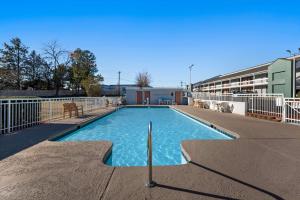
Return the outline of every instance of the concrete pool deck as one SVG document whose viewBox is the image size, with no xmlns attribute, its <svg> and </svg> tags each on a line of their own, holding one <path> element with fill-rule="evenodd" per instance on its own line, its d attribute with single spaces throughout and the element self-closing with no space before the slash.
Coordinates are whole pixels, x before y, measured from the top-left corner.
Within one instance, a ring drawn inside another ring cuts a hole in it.
<svg viewBox="0 0 300 200">
<path fill-rule="evenodd" d="M 240 139 L 229 141 L 184 141 L 182 145 L 191 158 L 191 162 L 185 165 L 175 166 L 154 167 L 153 178 L 157 183 L 156 187 L 149 189 L 144 186 L 147 178 L 147 167 L 111 167 L 103 164 L 102 159 L 111 147 L 111 143 L 103 141 L 99 142 L 58 142 L 44 141 L 0 161 L 0 199 L 145 199 L 300 199 L 300 127 L 230 114 L 219 113 L 186 106 L 175 106 L 180 110 L 232 132 L 239 134 Z M 40 132 L 39 128 L 35 127 L 34 131 Z"/>
</svg>

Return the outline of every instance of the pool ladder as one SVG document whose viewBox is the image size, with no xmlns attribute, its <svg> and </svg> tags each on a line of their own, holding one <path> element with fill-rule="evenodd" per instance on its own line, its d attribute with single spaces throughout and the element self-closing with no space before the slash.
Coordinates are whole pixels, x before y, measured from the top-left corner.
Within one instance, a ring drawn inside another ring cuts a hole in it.
<svg viewBox="0 0 300 200">
<path fill-rule="evenodd" d="M 155 182 L 152 179 L 152 123 L 150 120 L 148 128 L 148 133 L 147 150 L 147 156 L 148 160 L 147 158 L 148 170 L 148 179 L 146 185 L 146 186 L 150 188 L 155 186 Z"/>
</svg>

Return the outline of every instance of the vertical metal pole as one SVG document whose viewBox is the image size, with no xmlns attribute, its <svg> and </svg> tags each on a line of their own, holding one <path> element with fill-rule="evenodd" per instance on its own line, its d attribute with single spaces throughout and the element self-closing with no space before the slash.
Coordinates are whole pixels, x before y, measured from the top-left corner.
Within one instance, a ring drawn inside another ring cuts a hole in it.
<svg viewBox="0 0 300 200">
<path fill-rule="evenodd" d="M 85 110 L 88 111 L 87 104 L 87 98 L 85 98 Z"/>
<path fill-rule="evenodd" d="M 191 71 L 192 67 L 189 68 L 190 72 L 190 78 L 189 76 L 190 81 L 189 88 L 190 86 L 189 90 L 190 88 L 190 92 L 192 92 L 191 83 Z"/>
<path fill-rule="evenodd" d="M 148 183 L 147 181 L 146 186 L 150 188 L 155 186 L 155 182 L 152 179 L 152 123 L 150 120 L 148 130 L 148 149 L 147 147 L 148 151 L 147 153 L 148 155 Z"/>
<path fill-rule="evenodd" d="M 286 98 L 282 97 L 282 122 L 284 122 L 285 124 L 286 120 L 286 106 L 285 103 L 286 105 L 285 99 Z"/>
<path fill-rule="evenodd" d="M 7 119 L 8 133 L 12 132 L 11 131 L 11 100 L 8 100 L 8 112 Z"/>
<path fill-rule="evenodd" d="M 190 80 L 190 86 L 189 84 L 190 89 L 189 87 L 190 92 L 192 92 L 192 86 L 191 79 L 191 75 L 192 67 L 195 65 L 193 64 L 189 66 L 190 75 L 189 73 L 190 77 L 189 76 Z"/>
<path fill-rule="evenodd" d="M 48 118 L 49 121 L 52 120 L 52 102 L 50 98 L 49 101 L 49 120 Z"/>
<path fill-rule="evenodd" d="M 293 74 L 292 72 L 293 78 L 292 76 L 293 86 L 292 91 L 293 93 L 292 94 L 294 99 L 296 95 L 295 96 L 296 90 L 296 54 L 294 54 L 293 61 Z"/>
</svg>

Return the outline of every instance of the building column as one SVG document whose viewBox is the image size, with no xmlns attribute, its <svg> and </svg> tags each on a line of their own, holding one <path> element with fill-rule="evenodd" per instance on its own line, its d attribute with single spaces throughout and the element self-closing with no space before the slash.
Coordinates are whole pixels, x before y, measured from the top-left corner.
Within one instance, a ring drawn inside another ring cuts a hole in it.
<svg viewBox="0 0 300 200">
<path fill-rule="evenodd" d="M 253 92 L 255 92 L 255 84 L 254 83 L 255 75 L 253 73 Z"/>
<path fill-rule="evenodd" d="M 241 86 L 242 82 L 242 77 L 240 77 L 240 84 L 239 82 L 240 88 L 240 93 L 242 90 L 242 84 Z"/>
<path fill-rule="evenodd" d="M 221 94 L 223 94 L 223 84 L 221 80 Z"/>
<path fill-rule="evenodd" d="M 214 82 L 214 92 L 216 95 L 216 82 Z"/>
</svg>

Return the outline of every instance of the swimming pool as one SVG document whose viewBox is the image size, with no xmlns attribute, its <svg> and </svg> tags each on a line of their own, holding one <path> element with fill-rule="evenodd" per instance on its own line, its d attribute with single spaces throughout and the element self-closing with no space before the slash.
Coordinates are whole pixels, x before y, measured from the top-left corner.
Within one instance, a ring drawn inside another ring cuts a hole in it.
<svg viewBox="0 0 300 200">
<path fill-rule="evenodd" d="M 149 121 L 151 120 L 153 125 L 152 137 L 153 143 L 153 165 L 174 165 L 183 164 L 185 160 L 182 155 L 180 144 L 182 140 L 198 139 L 205 140 L 228 140 L 232 138 L 189 117 L 173 109 L 165 107 L 151 107 L 129 108 L 130 107 L 121 109 L 95 121 L 57 140 L 60 141 L 86 141 L 109 140 L 113 142 L 112 152 L 109 158 L 107 159 L 106 164 L 114 166 L 147 166 L 147 138 Z"/>
</svg>

